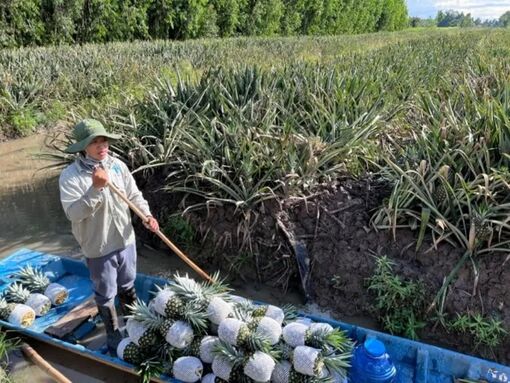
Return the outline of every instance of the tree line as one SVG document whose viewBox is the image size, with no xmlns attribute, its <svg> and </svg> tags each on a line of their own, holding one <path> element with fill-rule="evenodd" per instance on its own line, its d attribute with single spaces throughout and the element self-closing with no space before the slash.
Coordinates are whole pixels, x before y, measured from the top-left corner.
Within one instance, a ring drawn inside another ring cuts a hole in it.
<svg viewBox="0 0 510 383">
<path fill-rule="evenodd" d="M 439 11 L 436 17 L 425 19 L 417 17 L 410 17 L 410 27 L 430 27 L 434 26 L 441 27 L 510 27 L 510 11 L 508 11 L 503 14 L 497 19 L 489 19 L 483 20 L 479 18 L 473 18 L 471 14 L 450 10 L 445 11 Z"/>
<path fill-rule="evenodd" d="M 407 7 L 404 0 L 2 0 L 0 6 L 0 47 L 13 47 L 58 44 L 88 43 L 156 39 L 185 39 L 205 37 L 260 36 L 283 35 L 317 35 L 400 30 L 408 25 Z"/>
</svg>

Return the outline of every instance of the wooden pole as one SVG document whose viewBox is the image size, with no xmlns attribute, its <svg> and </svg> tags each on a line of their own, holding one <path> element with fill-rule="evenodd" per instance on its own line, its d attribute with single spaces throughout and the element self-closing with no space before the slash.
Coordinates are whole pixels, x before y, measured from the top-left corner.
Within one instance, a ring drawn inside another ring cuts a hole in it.
<svg viewBox="0 0 510 383">
<path fill-rule="evenodd" d="M 26 343 L 22 343 L 21 348 L 22 352 L 39 367 L 59 383 L 73 383 L 68 379 L 61 373 L 52 366 L 37 353 L 31 346 Z"/>
<path fill-rule="evenodd" d="M 203 278 L 209 281 L 209 282 L 213 282 L 213 279 L 190 259 L 159 230 L 154 233 L 173 251 L 196 272 Z M 115 193 L 133 210 L 135 214 L 141 218 L 143 222 L 147 222 L 147 218 L 141 210 L 135 205 L 114 185 L 110 182 L 108 182 L 107 185 Z"/>
</svg>

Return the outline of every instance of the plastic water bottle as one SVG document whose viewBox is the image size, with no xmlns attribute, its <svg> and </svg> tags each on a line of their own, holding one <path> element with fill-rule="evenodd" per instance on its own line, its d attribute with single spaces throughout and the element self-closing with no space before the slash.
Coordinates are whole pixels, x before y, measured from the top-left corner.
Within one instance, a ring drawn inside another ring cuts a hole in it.
<svg viewBox="0 0 510 383">
<path fill-rule="evenodd" d="M 363 343 L 355 348 L 352 361 L 352 366 L 349 375 L 349 383 L 390 383 L 394 381 L 397 372 L 396 368 L 387 352 L 383 343 L 376 339 L 368 339 Z"/>
</svg>

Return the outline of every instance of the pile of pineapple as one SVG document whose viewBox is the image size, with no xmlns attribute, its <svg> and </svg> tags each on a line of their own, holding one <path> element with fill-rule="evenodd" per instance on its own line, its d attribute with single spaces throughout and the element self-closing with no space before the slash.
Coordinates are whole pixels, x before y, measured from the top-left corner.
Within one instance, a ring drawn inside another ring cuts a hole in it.
<svg viewBox="0 0 510 383">
<path fill-rule="evenodd" d="M 294 310 L 289 307 L 282 309 L 275 306 L 257 305 L 245 299 L 229 294 L 229 288 L 215 275 L 212 282 L 198 282 L 186 276 L 175 275 L 172 282 L 158 289 L 148 304 L 138 301 L 130 307 L 131 312 L 126 323 L 127 336 L 117 347 L 117 357 L 138 366 L 159 366 L 155 371 L 166 373 L 183 382 L 274 382 L 278 383 L 297 382 L 343 382 L 352 352 L 352 342 L 342 331 L 324 323 L 313 323 L 305 318 L 298 318 Z"/>
<path fill-rule="evenodd" d="M 52 305 L 59 305 L 65 302 L 68 297 L 68 289 L 57 283 L 51 283 L 49 279 L 45 276 L 41 269 L 32 267 L 28 265 L 10 277 L 15 281 L 5 289 L 0 297 L 0 319 L 19 327 L 28 327 L 32 325 L 36 317 L 45 315 L 50 309 Z"/>
</svg>

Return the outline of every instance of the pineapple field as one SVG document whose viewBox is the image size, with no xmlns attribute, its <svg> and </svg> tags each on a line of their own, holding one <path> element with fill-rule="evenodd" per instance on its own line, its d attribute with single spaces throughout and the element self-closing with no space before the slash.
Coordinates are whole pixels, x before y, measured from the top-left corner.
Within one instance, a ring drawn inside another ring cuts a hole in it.
<svg viewBox="0 0 510 383">
<path fill-rule="evenodd" d="M 10 50 L 0 51 L 1 137 L 6 140 L 46 130 L 56 168 L 72 160 L 61 151 L 69 141 L 69 129 L 79 118 L 91 116 L 100 120 L 111 130 L 125 137 L 113 146 L 114 152 L 129 165 L 161 224 L 163 231 L 207 271 L 218 269 L 231 280 L 256 281 L 285 289 L 302 289 L 303 296 L 331 312 L 334 317 L 361 316 L 374 319 L 385 331 L 510 364 L 510 297 L 508 293 L 510 246 L 510 31 L 501 29 L 430 30 L 351 36 L 286 38 L 248 38 L 178 42 L 144 42 Z M 140 303 L 134 310 L 131 338 L 144 343 L 159 337 L 189 346 L 201 318 L 165 322 L 163 318 L 193 314 L 172 290 L 163 289 L 164 307 L 154 298 L 154 311 Z M 234 346 L 253 343 L 249 338 L 266 323 L 231 318 L 220 332 L 224 338 L 223 359 L 260 374 L 256 360 L 239 362 Z M 129 358 L 138 359 L 138 344 L 125 343 L 121 351 Z M 217 361 L 216 372 L 228 376 L 237 372 Z M 139 229 L 139 238 L 157 248 L 157 240 Z M 307 342 L 293 346 L 310 358 Z M 192 358 L 178 362 L 185 368 L 194 369 Z"/>
</svg>

